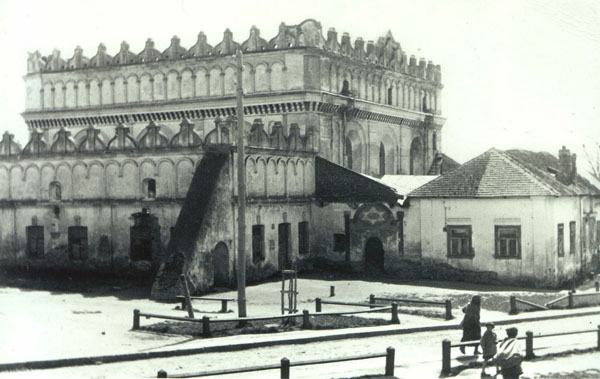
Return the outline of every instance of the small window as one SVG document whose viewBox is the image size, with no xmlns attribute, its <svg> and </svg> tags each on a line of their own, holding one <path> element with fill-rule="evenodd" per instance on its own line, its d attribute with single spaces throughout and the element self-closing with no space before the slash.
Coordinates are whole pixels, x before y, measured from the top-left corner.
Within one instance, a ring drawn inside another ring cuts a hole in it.
<svg viewBox="0 0 600 379">
<path fill-rule="evenodd" d="M 570 241 L 570 255 L 575 254 L 576 250 L 576 223 L 577 222 L 573 221 L 569 223 Z"/>
<path fill-rule="evenodd" d="M 425 96 L 427 95 L 423 96 L 422 101 L 422 111 L 424 112 L 428 112 L 429 110 L 427 104 L 427 96 Z"/>
<path fill-rule="evenodd" d="M 28 258 L 33 259 L 42 258 L 44 255 L 44 226 L 31 225 L 26 227 L 26 237 L 27 241 L 26 248 L 26 254 Z"/>
<path fill-rule="evenodd" d="M 564 255 L 564 224 L 560 223 L 559 225 L 558 223 L 557 236 L 557 252 L 559 257 L 565 256 Z"/>
<path fill-rule="evenodd" d="M 68 246 L 69 258 L 72 260 L 87 260 L 88 240 L 88 232 L 87 227 L 81 226 L 72 226 L 68 228 Z"/>
<path fill-rule="evenodd" d="M 298 224 L 298 239 L 299 237 L 298 246 L 298 250 L 300 255 L 304 255 L 308 253 L 309 251 L 309 235 L 308 222 L 304 221 L 299 223 Z"/>
<path fill-rule="evenodd" d="M 336 252 L 344 252 L 345 250 L 345 235 L 343 234 L 334 234 L 333 237 L 333 251 Z"/>
<path fill-rule="evenodd" d="M 261 262 L 265 260 L 264 235 L 264 225 L 252 225 L 252 255 L 253 263 L 256 264 Z"/>
<path fill-rule="evenodd" d="M 521 258 L 521 226 L 495 226 L 495 258 Z"/>
<path fill-rule="evenodd" d="M 143 180 L 144 194 L 146 199 L 155 199 L 156 197 L 156 181 L 153 179 L 148 178 Z"/>
<path fill-rule="evenodd" d="M 49 186 L 49 199 L 51 200 L 58 201 L 62 199 L 61 183 L 57 182 L 51 182 Z"/>
<path fill-rule="evenodd" d="M 380 176 L 384 176 L 386 171 L 385 162 L 385 148 L 383 144 L 384 143 L 380 143 L 379 156 L 379 160 Z"/>
<path fill-rule="evenodd" d="M 392 105 L 392 88 L 390 87 L 387 92 L 388 94 L 387 99 L 387 103 L 388 105 Z"/>
<path fill-rule="evenodd" d="M 449 258 L 472 258 L 474 254 L 472 247 L 472 229 L 470 225 L 453 225 L 451 226 L 447 226 L 447 253 Z"/>
</svg>

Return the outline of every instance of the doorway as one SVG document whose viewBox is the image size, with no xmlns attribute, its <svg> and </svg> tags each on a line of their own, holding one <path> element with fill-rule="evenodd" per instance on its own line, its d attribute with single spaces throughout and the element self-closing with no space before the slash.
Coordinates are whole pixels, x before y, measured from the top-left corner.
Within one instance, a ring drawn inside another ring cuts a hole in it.
<svg viewBox="0 0 600 379">
<path fill-rule="evenodd" d="M 279 270 L 283 270 L 290 269 L 291 263 L 290 251 L 291 243 L 291 223 L 283 223 L 278 225 L 278 254 Z"/>
<path fill-rule="evenodd" d="M 141 212 L 133 214 L 134 224 L 130 229 L 130 259 L 134 261 L 152 261 L 160 257 L 161 242 L 160 229 L 157 218 L 144 208 Z"/>
<path fill-rule="evenodd" d="M 384 251 L 382 242 L 376 237 L 372 237 L 367 240 L 365 247 L 365 271 L 370 272 L 384 272 Z"/>
<path fill-rule="evenodd" d="M 230 267 L 229 258 L 229 252 L 227 246 L 224 242 L 219 242 L 216 246 L 213 251 L 214 275 L 214 286 L 226 287 L 229 286 L 229 265 Z"/>
</svg>

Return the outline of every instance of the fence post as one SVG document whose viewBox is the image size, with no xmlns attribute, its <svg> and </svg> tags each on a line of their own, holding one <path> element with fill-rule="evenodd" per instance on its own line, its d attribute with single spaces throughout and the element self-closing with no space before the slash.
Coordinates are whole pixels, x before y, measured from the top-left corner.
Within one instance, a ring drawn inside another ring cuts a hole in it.
<svg viewBox="0 0 600 379">
<path fill-rule="evenodd" d="M 188 287 L 187 282 L 185 275 L 181 274 L 180 279 L 181 280 L 184 293 L 184 296 L 188 313 L 188 317 L 193 319 L 194 318 L 194 314 Z"/>
<path fill-rule="evenodd" d="M 442 342 L 442 375 L 446 375 L 450 374 L 451 370 L 451 341 L 445 338 Z"/>
<path fill-rule="evenodd" d="M 281 361 L 281 379 L 289 379 L 290 377 L 290 363 L 289 359 L 285 358 L 282 358 Z"/>
<path fill-rule="evenodd" d="M 394 375 L 395 357 L 395 349 L 392 347 L 388 347 L 386 350 L 387 355 L 386 356 L 385 376 L 392 376 Z"/>
<path fill-rule="evenodd" d="M 596 292 L 600 292 L 600 281 L 595 281 L 595 288 Z"/>
<path fill-rule="evenodd" d="M 375 304 L 375 296 L 374 294 L 370 294 L 369 299 L 369 304 Z M 375 307 L 370 307 L 370 309 L 371 309 Z"/>
<path fill-rule="evenodd" d="M 391 316 L 391 323 L 394 324 L 400 324 L 400 322 L 398 316 L 398 304 L 396 303 L 392 303 Z"/>
<path fill-rule="evenodd" d="M 527 331 L 526 334 L 526 350 L 525 359 L 528 360 L 532 359 L 536 356 L 535 355 L 533 351 L 533 332 L 531 331 Z"/>
<path fill-rule="evenodd" d="M 330 297 L 334 297 L 335 295 L 335 286 L 330 286 Z"/>
<path fill-rule="evenodd" d="M 133 314 L 133 330 L 136 330 L 140 328 L 140 312 L 138 309 L 134 309 Z"/>
<path fill-rule="evenodd" d="M 449 300 L 445 300 L 445 312 L 446 310 L 445 318 L 446 320 L 450 320 L 453 319 L 452 311 L 452 307 L 451 300 L 447 299 Z"/>
<path fill-rule="evenodd" d="M 157 378 L 167 378 L 167 372 L 164 370 L 159 370 L 157 374 Z"/>
<path fill-rule="evenodd" d="M 181 310 L 186 310 L 186 300 L 185 295 L 181 300 Z"/>
<path fill-rule="evenodd" d="M 600 350 L 600 325 L 598 325 L 598 332 L 597 341 L 598 339 L 597 344 L 597 350 Z"/>
<path fill-rule="evenodd" d="M 303 311 L 303 318 L 302 329 L 310 329 L 311 326 L 309 316 L 309 311 L 305 309 Z"/>
<path fill-rule="evenodd" d="M 227 313 L 228 312 L 227 305 L 227 300 L 221 300 L 221 311 L 219 312 L 223 313 Z"/>
<path fill-rule="evenodd" d="M 509 314 L 512 315 L 516 314 L 518 313 L 516 301 L 516 297 L 514 296 L 510 296 L 510 307 Z"/>
<path fill-rule="evenodd" d="M 210 321 L 208 317 L 207 316 L 203 316 L 202 319 L 202 336 L 205 337 L 210 337 L 211 334 L 210 329 Z"/>
<path fill-rule="evenodd" d="M 571 309 L 572 309 L 574 305 L 573 292 L 571 291 L 569 291 L 568 296 L 568 308 Z"/>
<path fill-rule="evenodd" d="M 317 312 L 321 312 L 322 307 L 321 304 L 321 298 L 316 298 L 315 303 L 316 307 L 315 311 Z"/>
</svg>

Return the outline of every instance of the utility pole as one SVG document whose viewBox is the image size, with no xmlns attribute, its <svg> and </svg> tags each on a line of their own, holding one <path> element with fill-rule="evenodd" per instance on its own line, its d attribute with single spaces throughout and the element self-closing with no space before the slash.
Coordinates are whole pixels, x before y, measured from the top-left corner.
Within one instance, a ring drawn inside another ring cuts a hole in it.
<svg viewBox="0 0 600 379">
<path fill-rule="evenodd" d="M 245 161 L 244 130 L 243 95 L 243 78 L 242 73 L 243 67 L 241 50 L 237 50 L 236 54 L 237 68 L 237 88 L 236 92 L 237 104 L 237 108 L 236 112 L 237 118 L 237 167 L 238 189 L 238 245 L 237 268 L 237 291 L 238 317 L 247 317 L 246 310 L 246 298 L 245 294 L 246 280 L 245 228 L 246 200 L 245 173 Z"/>
</svg>

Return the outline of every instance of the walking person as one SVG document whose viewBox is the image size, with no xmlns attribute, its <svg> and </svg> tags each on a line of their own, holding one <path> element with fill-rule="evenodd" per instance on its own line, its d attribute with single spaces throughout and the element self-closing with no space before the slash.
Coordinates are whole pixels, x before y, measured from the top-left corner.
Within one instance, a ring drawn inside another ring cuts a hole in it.
<svg viewBox="0 0 600 379">
<path fill-rule="evenodd" d="M 474 344 L 474 355 L 479 354 L 478 348 L 481 337 L 480 314 L 481 297 L 479 295 L 475 295 L 469 304 L 462 309 L 463 313 L 465 313 L 464 317 L 461 323 L 463 330 L 463 334 L 461 342 L 468 341 L 479 341 Z M 465 353 L 465 347 L 461 345 L 460 349 L 463 354 Z"/>
<path fill-rule="evenodd" d="M 521 365 L 523 358 L 521 345 L 517 338 L 518 329 L 514 327 L 506 329 L 507 336 L 501 343 L 496 354 L 493 359 L 493 362 L 500 368 L 503 379 L 518 379 L 523 372 Z"/>
<path fill-rule="evenodd" d="M 483 357 L 484 361 L 482 367 L 481 377 L 486 377 L 491 376 L 486 373 L 486 367 L 490 364 L 490 360 L 494 357 L 497 351 L 496 340 L 496 335 L 493 331 L 495 325 L 491 322 L 486 324 L 486 330 L 483 335 L 480 341 L 480 344 L 482 348 Z"/>
</svg>

